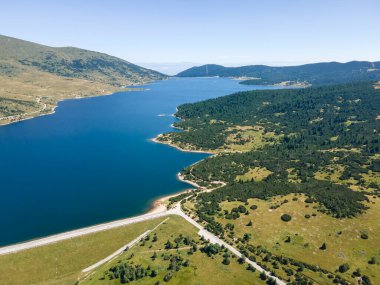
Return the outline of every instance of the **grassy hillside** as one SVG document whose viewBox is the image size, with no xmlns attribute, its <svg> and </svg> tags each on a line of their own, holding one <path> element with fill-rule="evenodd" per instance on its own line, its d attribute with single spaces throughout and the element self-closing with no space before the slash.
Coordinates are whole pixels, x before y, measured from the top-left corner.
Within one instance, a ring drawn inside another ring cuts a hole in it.
<svg viewBox="0 0 380 285">
<path fill-rule="evenodd" d="M 126 283 L 131 284 L 194 284 L 205 285 L 209 284 L 228 285 L 252 284 L 263 285 L 267 283 L 260 279 L 258 271 L 247 270 L 247 265 L 238 263 L 238 258 L 234 257 L 227 250 L 217 246 L 212 246 L 197 235 L 197 230 L 190 224 L 178 217 L 172 217 L 160 226 L 146 238 L 133 248 L 123 253 L 112 261 L 100 267 L 92 272 L 87 276 L 83 276 L 79 284 L 87 285 L 94 284 L 113 284 L 117 285 Z M 229 264 L 223 264 L 224 256 L 228 256 Z"/>
<path fill-rule="evenodd" d="M 125 262 L 136 265 L 150 266 L 150 272 L 154 269 L 158 275 L 153 277 L 147 276 L 130 284 L 154 284 L 158 281 L 164 284 L 163 279 L 169 272 L 172 276 L 169 284 L 211 284 L 266 284 L 259 277 L 259 273 L 246 270 L 246 265 L 237 263 L 237 258 L 230 256 L 230 265 L 222 265 L 222 255 L 227 253 L 221 250 L 213 255 L 209 256 L 201 249 L 208 244 L 201 240 L 197 234 L 197 229 L 185 220 L 177 216 L 171 216 L 142 222 L 63 241 L 53 244 L 27 250 L 12 254 L 0 256 L 0 285 L 15 284 L 61 284 L 74 285 L 78 279 L 81 284 L 121 284 L 120 277 L 108 278 L 102 278 L 105 274 L 109 276 L 111 267 Z M 150 238 L 130 249 L 111 261 L 85 274 L 80 271 L 108 256 L 148 230 L 154 229 L 158 224 L 159 226 L 150 234 Z M 180 257 L 188 261 L 187 266 L 182 266 L 177 270 L 168 268 L 173 256 Z M 191 247 L 183 238 L 176 246 L 179 237 L 185 237 L 193 243 Z M 173 248 L 165 249 L 165 245 L 168 240 L 173 244 Z M 193 244 L 198 250 L 193 251 Z M 158 256 L 153 259 L 154 252 Z"/>
<path fill-rule="evenodd" d="M 242 84 L 253 85 L 271 85 L 275 84 L 282 85 L 296 85 L 301 86 L 334 84 L 367 80 L 380 80 L 380 62 L 353 61 L 346 63 L 331 62 L 327 63 L 318 63 L 296 66 L 274 67 L 262 65 L 256 65 L 237 67 L 226 67 L 218 65 L 205 65 L 191 68 L 176 75 L 180 77 L 200 77 L 209 76 L 232 77 L 238 77 L 242 80 Z"/>
<path fill-rule="evenodd" d="M 292 259 L 298 272 L 310 267 L 321 276 L 327 276 L 331 282 L 324 281 L 319 284 L 339 283 L 335 271 L 344 263 L 350 267 L 339 274 L 350 283 L 358 276 L 357 267 L 376 284 L 380 281 L 379 250 L 376 244 L 380 244 L 379 227 L 375 217 L 380 215 L 379 199 L 380 195 L 380 91 L 373 82 L 366 82 L 300 89 L 248 91 L 192 104 L 185 104 L 178 107 L 177 115 L 183 119 L 175 124 L 183 132 L 172 132 L 159 137 L 161 141 L 176 145 L 184 149 L 212 151 L 217 154 L 181 171 L 186 179 L 193 181 L 206 188 L 213 188 L 215 183 L 225 182 L 224 186 L 213 191 L 196 194 L 184 206 L 206 224 L 206 228 L 250 254 L 254 253 L 271 268 L 273 262 L 279 262 L 281 256 Z M 267 259 L 263 253 L 270 255 Z"/>
<path fill-rule="evenodd" d="M 16 253 L 0 256 L 0 284 L 5 285 L 12 284 L 16 285 L 33 284 L 51 284 L 74 285 L 82 270 L 108 256 L 128 243 L 146 231 L 152 229 L 166 218 L 159 218 L 152 220 L 99 232 L 67 240 L 44 246 L 34 248 Z"/>
<path fill-rule="evenodd" d="M 124 60 L 105 54 L 72 47 L 54 48 L 0 35 L 0 124 L 51 112 L 57 101 L 62 99 L 109 94 L 127 85 L 140 84 L 166 78 L 163 74 L 132 64 Z"/>
</svg>

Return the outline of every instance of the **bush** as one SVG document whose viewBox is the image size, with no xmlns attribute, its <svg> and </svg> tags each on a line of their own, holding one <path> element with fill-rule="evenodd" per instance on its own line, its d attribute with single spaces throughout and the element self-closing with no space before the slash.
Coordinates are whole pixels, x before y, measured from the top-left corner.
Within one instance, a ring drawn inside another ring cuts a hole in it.
<svg viewBox="0 0 380 285">
<path fill-rule="evenodd" d="M 376 257 L 372 257 L 368 262 L 369 264 L 374 265 L 372 264 L 377 264 L 377 260 Z"/>
<path fill-rule="evenodd" d="M 267 276 L 265 272 L 261 272 L 260 275 L 260 279 L 262 280 L 266 280 L 267 278 Z"/>
<path fill-rule="evenodd" d="M 250 264 L 248 264 L 247 269 L 248 270 L 254 272 L 257 270 Z"/>
<path fill-rule="evenodd" d="M 230 259 L 226 257 L 227 258 L 224 258 L 222 263 L 225 265 L 229 265 L 230 263 Z"/>
<path fill-rule="evenodd" d="M 338 270 L 340 273 L 344 273 L 348 271 L 350 267 L 349 266 L 347 263 L 343 263 L 345 264 L 340 265 L 338 269 Z"/>
<path fill-rule="evenodd" d="M 310 197 L 309 197 L 305 199 L 305 203 L 311 203 L 315 202 L 315 199 L 314 199 Z"/>
<path fill-rule="evenodd" d="M 361 279 L 362 280 L 362 284 L 365 285 L 372 285 L 372 283 L 369 278 L 368 276 L 364 275 L 363 275 Z"/>
<path fill-rule="evenodd" d="M 308 214 L 306 214 L 305 217 L 307 219 L 309 219 L 311 216 Z"/>
<path fill-rule="evenodd" d="M 172 274 L 170 273 L 169 273 L 165 275 L 163 280 L 166 282 L 167 282 L 172 278 Z"/>
<path fill-rule="evenodd" d="M 259 207 L 257 205 L 253 205 L 251 206 L 250 207 L 251 210 L 255 210 Z"/>
<path fill-rule="evenodd" d="M 284 214 L 281 216 L 281 220 L 285 222 L 289 222 L 292 218 L 289 214 Z"/>
<path fill-rule="evenodd" d="M 358 268 L 352 273 L 352 277 L 360 277 L 361 276 L 361 272 L 359 268 Z"/>
<path fill-rule="evenodd" d="M 368 240 L 368 234 L 366 233 L 361 233 L 361 237 L 360 235 L 361 238 L 366 240 L 367 238 Z"/>
</svg>

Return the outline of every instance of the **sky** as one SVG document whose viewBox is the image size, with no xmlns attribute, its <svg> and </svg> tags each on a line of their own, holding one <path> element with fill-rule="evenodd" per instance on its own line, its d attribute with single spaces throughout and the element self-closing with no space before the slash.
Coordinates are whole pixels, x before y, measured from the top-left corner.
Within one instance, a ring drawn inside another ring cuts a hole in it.
<svg viewBox="0 0 380 285">
<path fill-rule="evenodd" d="M 263 0 L 259 1 L 189 0 L 76 0 L 56 1 L 38 0 L 0 0 L 0 34 L 27 40 L 51 46 L 73 46 L 107 53 L 147 67 L 171 74 L 192 66 L 211 63 L 233 66 L 253 64 L 284 65 L 295 65 L 314 62 L 363 60 L 380 61 L 380 0 Z"/>
</svg>

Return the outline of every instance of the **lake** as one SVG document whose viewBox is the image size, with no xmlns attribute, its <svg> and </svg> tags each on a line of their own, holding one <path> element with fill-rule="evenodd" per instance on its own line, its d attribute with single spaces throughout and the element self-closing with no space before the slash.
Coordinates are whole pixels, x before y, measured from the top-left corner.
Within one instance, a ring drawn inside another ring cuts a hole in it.
<svg viewBox="0 0 380 285">
<path fill-rule="evenodd" d="M 272 87 L 248 86 L 240 85 L 236 80 L 221 78 L 174 78 L 142 86 L 145 91 L 122 92 L 106 96 L 60 102 L 54 114 L 0 127 L 0 192 L 1 196 L 0 219 L 0 246 L 6 245 L 69 230 L 140 214 L 148 210 L 152 202 L 158 197 L 187 189 L 189 185 L 177 180 L 176 175 L 181 169 L 205 157 L 205 154 L 182 152 L 168 146 L 151 142 L 150 139 L 161 133 L 173 130 L 170 126 L 176 119 L 171 116 L 182 103 L 193 102 L 250 89 L 268 89 Z"/>
</svg>

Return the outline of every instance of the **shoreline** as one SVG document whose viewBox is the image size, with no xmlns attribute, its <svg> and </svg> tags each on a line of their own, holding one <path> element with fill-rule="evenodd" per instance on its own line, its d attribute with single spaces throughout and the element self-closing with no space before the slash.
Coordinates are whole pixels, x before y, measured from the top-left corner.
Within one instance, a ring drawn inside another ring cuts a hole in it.
<svg viewBox="0 0 380 285">
<path fill-rule="evenodd" d="M 12 244 L 6 245 L 0 247 L 0 256 L 19 252 L 20 251 L 26 250 L 55 243 L 66 240 L 79 237 L 85 235 L 107 230 L 132 224 L 162 217 L 167 216 L 173 213 L 165 208 L 164 210 L 158 211 L 151 213 L 148 212 L 143 214 L 126 218 L 101 223 L 80 228 L 66 231 L 41 237 L 37 237 L 29 240 L 18 242 Z"/>
<path fill-rule="evenodd" d="M 159 143 L 162 144 L 167 145 L 176 149 L 182 152 L 197 153 L 205 154 L 216 155 L 216 153 L 214 152 L 209 151 L 195 150 L 190 150 L 184 149 L 176 145 L 171 143 L 163 142 L 162 142 L 157 139 L 163 135 L 161 134 L 160 134 L 154 138 L 150 139 L 149 140 L 155 143 Z M 173 128 L 175 128 L 174 126 Z"/>
<path fill-rule="evenodd" d="M 64 240 L 100 231 L 122 226 L 152 218 L 162 217 L 168 215 L 170 211 L 167 208 L 166 204 L 170 198 L 195 190 L 190 188 L 182 191 L 155 198 L 151 203 L 150 209 L 139 215 L 88 226 L 63 232 L 60 232 L 46 236 L 38 237 L 32 239 L 14 243 L 8 245 L 0 246 L 0 255 L 15 253 L 21 251 L 58 242 Z M 67 98 L 57 101 L 57 104 L 52 108 L 51 112 L 44 114 L 39 114 L 36 116 L 15 121 L 4 124 L 5 125 L 19 122 L 25 120 L 32 119 L 41 116 L 54 114 L 59 102 L 66 100 L 81 99 L 104 96 L 109 96 L 114 94 L 119 91 L 108 94 L 97 95 L 81 97 Z M 152 142 L 167 145 L 183 152 L 200 153 L 212 155 L 216 155 L 216 153 L 212 152 L 193 150 L 189 150 L 183 149 L 173 144 L 162 142 L 156 139 L 163 134 L 160 134 L 154 138 L 148 139 Z M 176 176 L 179 181 L 186 183 L 197 189 L 203 188 L 195 182 L 185 179 L 183 175 L 179 172 Z M 177 118 L 174 113 L 170 116 Z M 202 159 L 194 163 L 194 164 L 199 163 Z"/>
<path fill-rule="evenodd" d="M 169 200 L 170 198 L 186 193 L 199 189 L 201 186 L 194 182 L 189 180 L 186 180 L 183 175 L 182 176 L 180 172 L 176 175 L 177 180 L 189 184 L 195 188 L 195 189 L 191 188 L 178 192 L 162 196 L 153 200 L 149 209 L 147 213 L 157 213 L 166 210 L 166 204 Z"/>
<path fill-rule="evenodd" d="M 178 174 L 177 172 L 177 178 L 178 180 L 191 185 L 197 189 L 202 188 L 200 185 L 195 182 L 194 182 L 190 180 L 186 180 L 184 176 L 179 172 Z"/>
<path fill-rule="evenodd" d="M 77 96 L 65 98 L 58 99 L 55 103 L 55 105 L 48 112 L 44 113 L 40 113 L 41 109 L 40 111 L 35 111 L 35 115 L 29 117 L 30 113 L 29 114 L 11 115 L 13 116 L 2 117 L 5 118 L 19 116 L 26 116 L 28 117 L 18 119 L 18 120 L 11 121 L 4 119 L 0 120 L 0 127 L 20 122 L 36 118 L 43 116 L 52 115 L 56 112 L 56 108 L 58 107 L 59 103 L 68 100 L 73 100 L 82 99 L 93 98 L 97 97 L 110 96 L 116 93 L 125 91 L 126 92 L 134 92 L 147 90 L 144 88 L 137 88 L 132 86 L 139 86 L 155 82 L 157 81 L 147 81 L 149 82 L 128 85 L 128 87 L 123 87 L 112 89 L 113 90 L 108 90 L 107 93 L 101 94 L 97 94 L 81 96 Z M 107 90 L 103 90 L 104 93 Z"/>
<path fill-rule="evenodd" d="M 186 190 L 172 194 L 161 197 L 156 199 L 152 202 L 151 207 L 148 213 L 155 213 L 153 212 L 158 211 L 163 207 L 164 207 L 166 202 L 171 198 L 184 193 L 191 191 L 193 189 L 186 189 Z M 184 149 L 172 143 L 164 142 L 157 140 L 164 134 L 158 134 L 156 137 L 149 139 L 149 141 L 169 146 L 174 148 L 182 152 L 195 153 L 208 154 L 212 156 L 217 155 L 216 152 L 196 150 L 190 150 Z M 183 175 L 179 171 L 176 176 L 177 180 L 182 181 L 180 182 L 186 183 L 197 189 L 201 189 L 202 187 L 200 185 L 193 181 L 185 179 L 184 175 Z M 176 112 L 170 116 L 180 120 L 181 118 L 176 116 Z M 176 127 L 171 123 L 170 127 L 181 130 L 180 128 Z M 198 163 L 204 159 L 202 159 L 192 164 L 194 165 Z M 178 106 L 175 111 L 178 112 Z"/>
<path fill-rule="evenodd" d="M 20 119 L 12 121 L 3 120 L 7 122 L 5 123 L 1 123 L 2 120 L 0 120 L 0 127 L 16 123 L 44 116 L 52 115 L 56 112 L 56 108 L 57 108 L 59 103 L 67 100 L 71 100 L 82 99 L 98 97 L 105 96 L 109 96 L 114 94 L 119 91 L 116 90 L 115 92 L 111 93 L 103 94 L 99 95 L 79 96 L 81 97 L 66 98 L 58 100 L 57 100 L 55 105 L 49 111 L 45 113 L 41 113 L 37 112 L 35 116 L 27 117 Z M 26 114 L 22 114 L 20 115 L 14 115 L 17 116 L 21 116 Z"/>
</svg>

